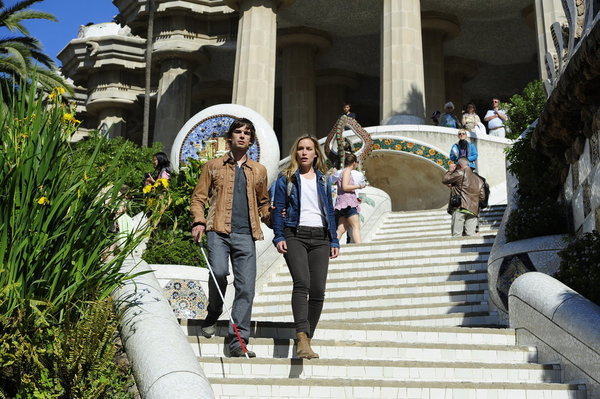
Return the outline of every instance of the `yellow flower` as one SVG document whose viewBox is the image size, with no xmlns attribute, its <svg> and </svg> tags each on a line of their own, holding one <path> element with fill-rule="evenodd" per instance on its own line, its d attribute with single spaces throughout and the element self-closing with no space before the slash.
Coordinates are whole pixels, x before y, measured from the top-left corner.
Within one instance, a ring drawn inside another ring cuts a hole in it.
<svg viewBox="0 0 600 399">
<path fill-rule="evenodd" d="M 379 150 L 381 148 L 379 144 L 374 144 L 373 147 L 374 150 Z"/>
<path fill-rule="evenodd" d="M 400 144 L 396 144 L 395 146 L 395 150 L 400 151 L 402 150 L 402 146 Z"/>
<path fill-rule="evenodd" d="M 408 148 L 412 148 L 414 145 L 414 143 L 410 142 L 408 142 L 407 145 Z"/>
<path fill-rule="evenodd" d="M 442 165 L 443 163 L 444 162 L 440 159 L 436 160 L 436 162 L 438 165 Z"/>
<path fill-rule="evenodd" d="M 429 154 L 431 155 L 435 155 L 436 153 L 437 152 L 433 149 L 429 149 Z"/>
<path fill-rule="evenodd" d="M 146 194 L 150 192 L 151 191 L 153 187 L 152 185 L 148 184 L 143 187 L 143 193 Z"/>
<path fill-rule="evenodd" d="M 40 197 L 37 201 L 38 204 L 41 205 L 48 205 L 50 203 L 47 197 Z"/>
<path fill-rule="evenodd" d="M 423 155 L 423 151 L 419 149 L 419 150 L 416 151 L 417 155 Z"/>
<path fill-rule="evenodd" d="M 386 145 L 390 145 L 391 144 L 391 140 L 389 139 L 385 139 L 384 142 Z"/>
<path fill-rule="evenodd" d="M 158 178 L 155 184 L 158 186 L 159 185 L 161 185 L 167 189 L 169 184 L 167 179 L 163 178 Z"/>
<path fill-rule="evenodd" d="M 63 121 L 75 123 L 81 123 L 81 121 L 76 119 L 73 114 L 69 113 L 65 113 L 63 116 Z"/>
</svg>

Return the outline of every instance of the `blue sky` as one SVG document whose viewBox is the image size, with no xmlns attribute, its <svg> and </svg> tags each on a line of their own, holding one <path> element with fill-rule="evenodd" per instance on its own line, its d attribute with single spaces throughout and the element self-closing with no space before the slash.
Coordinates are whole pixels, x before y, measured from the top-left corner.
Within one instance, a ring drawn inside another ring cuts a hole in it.
<svg viewBox="0 0 600 399">
<path fill-rule="evenodd" d="M 60 63 L 56 56 L 66 45 L 69 41 L 77 37 L 79 26 L 91 22 L 95 23 L 110 22 L 114 16 L 118 13 L 118 9 L 113 5 L 111 0 L 45 0 L 31 6 L 30 9 L 48 12 L 53 14 L 58 20 L 58 22 L 54 22 L 42 20 L 31 20 L 25 23 L 32 36 L 37 38 L 42 43 L 45 53 L 52 57 L 60 67 Z M 16 2 L 13 0 L 6 0 L 4 5 L 9 6 Z M 5 32 L 0 33 L 4 36 Z"/>
</svg>

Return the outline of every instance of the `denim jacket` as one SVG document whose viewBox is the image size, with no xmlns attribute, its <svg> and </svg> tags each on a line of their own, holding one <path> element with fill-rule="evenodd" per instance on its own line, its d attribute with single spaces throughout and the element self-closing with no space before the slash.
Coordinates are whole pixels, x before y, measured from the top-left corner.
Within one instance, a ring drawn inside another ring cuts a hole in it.
<svg viewBox="0 0 600 399">
<path fill-rule="evenodd" d="M 281 173 L 274 184 L 274 203 L 275 209 L 272 215 L 272 219 L 274 234 L 273 244 L 276 244 L 281 241 L 285 241 L 284 232 L 284 227 L 297 227 L 300 219 L 300 197 L 301 187 L 299 171 L 296 171 L 295 176 L 292 183 L 291 192 L 288 199 L 287 188 L 289 180 Z M 339 248 L 339 242 L 337 238 L 336 226 L 332 200 L 331 186 L 324 174 L 316 169 L 317 189 L 319 199 L 326 213 L 325 217 L 326 227 L 328 230 L 330 238 L 330 246 Z M 286 209 L 286 217 L 282 216 L 282 209 Z"/>
</svg>

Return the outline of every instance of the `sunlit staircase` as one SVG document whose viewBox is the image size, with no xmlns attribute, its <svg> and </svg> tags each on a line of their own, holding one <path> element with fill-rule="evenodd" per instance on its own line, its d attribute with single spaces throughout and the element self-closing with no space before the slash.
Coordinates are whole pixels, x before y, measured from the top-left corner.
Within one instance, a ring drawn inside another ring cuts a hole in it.
<svg viewBox="0 0 600 399">
<path fill-rule="evenodd" d="M 561 384 L 561 367 L 556 364 L 537 364 L 536 347 L 515 346 L 515 331 L 501 327 L 497 315 L 488 309 L 487 259 L 505 207 L 497 206 L 484 211 L 480 220 L 479 237 L 450 238 L 450 217 L 442 210 L 390 213 L 367 244 L 342 246 L 340 257 L 330 263 L 325 305 L 312 347 L 322 358 L 307 361 L 295 358 L 294 335 L 290 302 L 291 278 L 283 261 L 268 284 L 258 288 L 252 317 L 255 331 L 250 347 L 259 356 L 254 359 L 226 358 L 226 323 L 219 322 L 218 336 L 210 339 L 199 337 L 197 323 L 189 321 L 183 325 L 218 398 L 406 398 L 455 399 L 483 398 L 506 399 L 541 399 L 586 398 L 585 386 Z"/>
</svg>

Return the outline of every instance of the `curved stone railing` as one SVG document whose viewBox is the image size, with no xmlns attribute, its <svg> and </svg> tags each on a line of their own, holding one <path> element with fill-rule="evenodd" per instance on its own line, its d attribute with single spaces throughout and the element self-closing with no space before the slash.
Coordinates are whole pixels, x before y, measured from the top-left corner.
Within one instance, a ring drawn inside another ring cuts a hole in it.
<svg viewBox="0 0 600 399">
<path fill-rule="evenodd" d="M 509 295 L 510 327 L 516 329 L 517 345 L 532 345 L 538 347 L 538 363 L 554 362 L 558 359 L 563 367 L 563 382 L 582 382 L 586 384 L 588 398 L 600 398 L 600 307 L 596 305 L 557 280 L 542 273 L 532 272 L 520 276 L 511 286 Z"/>
<path fill-rule="evenodd" d="M 133 371 L 139 393 L 143 399 L 198 398 L 214 399 L 214 393 L 181 328 L 168 302 L 162 293 L 162 289 L 148 264 L 140 258 L 144 246 L 143 242 L 124 262 L 121 271 L 133 277 L 113 292 L 119 317 L 121 338 Z M 128 223 L 129 227 L 135 223 Z M 139 214 L 136 218 L 141 219 Z"/>
</svg>

